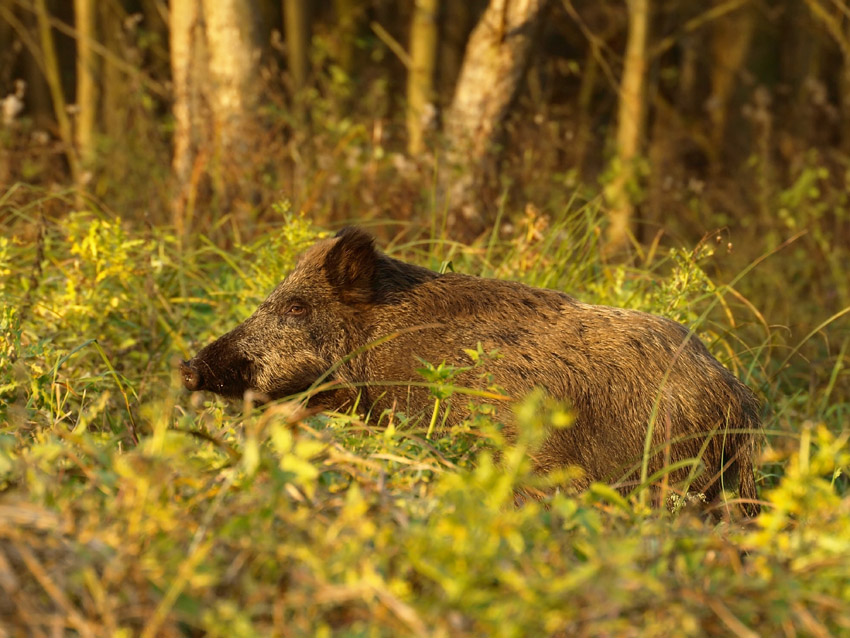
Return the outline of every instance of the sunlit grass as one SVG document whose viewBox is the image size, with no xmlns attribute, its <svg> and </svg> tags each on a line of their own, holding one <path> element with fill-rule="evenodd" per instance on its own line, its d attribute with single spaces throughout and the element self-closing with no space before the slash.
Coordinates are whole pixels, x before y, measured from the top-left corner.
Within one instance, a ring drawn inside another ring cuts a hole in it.
<svg viewBox="0 0 850 638">
<path fill-rule="evenodd" d="M 17 209 L 0 244 L 0 618 L 8 634 L 119 636 L 426 636 L 647 636 L 762 635 L 839 635 L 850 630 L 850 496 L 848 490 L 846 339 L 837 343 L 840 356 L 792 393 L 786 390 L 804 369 L 796 350 L 806 351 L 808 341 L 780 347 L 775 330 L 736 283 L 711 278 L 715 248 L 647 251 L 639 267 L 607 263 L 597 251 L 598 211 L 587 205 L 547 218 L 532 209 L 510 234 L 470 248 L 429 234 L 389 245 L 392 255 L 430 266 L 560 289 L 589 302 L 636 308 L 672 317 L 695 328 L 714 353 L 766 399 L 767 446 L 758 474 L 764 514 L 746 525 L 721 503 L 708 517 L 700 506 L 652 507 L 644 487 L 627 497 L 600 484 L 579 495 L 569 492 L 570 473 L 549 480 L 532 475 L 528 457 L 545 424 L 567 420 L 563 408 L 533 397 L 516 410 L 525 434 L 508 446 L 501 435 L 498 414 L 482 408 L 471 420 L 447 431 L 435 424 L 441 402 L 470 399 L 451 388 L 451 371 L 432 366 L 435 409 L 421 418 L 389 412 L 364 420 L 354 414 L 310 415 L 295 404 L 280 403 L 260 408 L 182 392 L 172 364 L 246 318 L 292 265 L 295 255 L 324 232 L 284 207 L 261 239 L 224 250 L 209 240 L 179 241 L 164 227 L 137 229 L 97 210 L 70 214 L 59 224 L 42 220 L 34 209 Z M 810 338 L 826 338 L 835 316 Z"/>
</svg>

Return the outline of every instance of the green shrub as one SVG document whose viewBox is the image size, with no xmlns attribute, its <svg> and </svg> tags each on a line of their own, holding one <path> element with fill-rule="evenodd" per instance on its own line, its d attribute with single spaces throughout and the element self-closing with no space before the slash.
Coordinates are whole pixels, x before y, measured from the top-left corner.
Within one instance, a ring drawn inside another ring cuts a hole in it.
<svg viewBox="0 0 850 638">
<path fill-rule="evenodd" d="M 782 414 L 766 423 L 771 431 L 779 420 L 795 421 L 797 438 L 770 439 L 761 478 L 764 514 L 748 525 L 734 517 L 734 505 L 720 503 L 708 518 L 699 506 L 649 509 L 641 492 L 627 498 L 600 484 L 579 495 L 551 489 L 554 480 L 531 476 L 526 454 L 546 425 L 569 427 L 569 409 L 533 396 L 516 408 L 524 435 L 511 447 L 501 437 L 497 416 L 483 408 L 469 421 L 447 432 L 390 412 L 365 423 L 350 413 L 314 416 L 286 402 L 257 409 L 182 394 L 172 363 L 250 314 L 302 249 L 322 233 L 282 206 L 279 227 L 254 243 L 222 251 L 206 241 L 184 246 L 164 228 L 137 231 L 102 213 L 76 212 L 60 226 L 45 225 L 36 261 L 31 244 L 11 238 L 0 240 L 0 586 L 0 626 L 8 635 L 152 636 L 582 636 L 845 635 L 850 629 L 850 501 L 845 478 L 850 459 L 844 407 L 830 400 L 808 415 L 809 402 L 786 397 Z M 513 243 L 493 241 L 484 252 L 435 241 L 425 255 L 403 245 L 394 250 L 431 265 L 450 260 L 454 269 L 514 278 L 569 291 L 589 301 L 639 308 L 671 316 L 695 327 L 718 356 L 757 385 L 774 363 L 759 346 L 748 350 L 729 288 L 711 281 L 705 251 L 660 253 L 640 269 L 607 265 L 596 255 L 593 212 L 587 209 L 552 223 L 552 232 L 573 238 L 570 243 L 528 233 Z M 423 365 L 438 403 L 451 393 L 452 369 Z"/>
</svg>

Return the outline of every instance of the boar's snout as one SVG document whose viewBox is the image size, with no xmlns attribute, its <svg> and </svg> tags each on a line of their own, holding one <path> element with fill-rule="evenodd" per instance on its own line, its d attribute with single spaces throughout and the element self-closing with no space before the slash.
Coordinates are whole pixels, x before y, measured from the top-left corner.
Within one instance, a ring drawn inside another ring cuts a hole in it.
<svg viewBox="0 0 850 638">
<path fill-rule="evenodd" d="M 183 386 L 191 392 L 208 390 L 223 396 L 233 398 L 242 398 L 246 390 L 254 388 L 254 383 L 251 362 L 234 348 L 230 338 L 223 338 L 211 343 L 190 359 L 181 361 L 178 368 Z"/>
<path fill-rule="evenodd" d="M 202 376 L 200 372 L 191 361 L 181 361 L 179 365 L 179 369 L 184 387 L 190 391 L 197 391 L 201 389 L 203 384 Z"/>
</svg>

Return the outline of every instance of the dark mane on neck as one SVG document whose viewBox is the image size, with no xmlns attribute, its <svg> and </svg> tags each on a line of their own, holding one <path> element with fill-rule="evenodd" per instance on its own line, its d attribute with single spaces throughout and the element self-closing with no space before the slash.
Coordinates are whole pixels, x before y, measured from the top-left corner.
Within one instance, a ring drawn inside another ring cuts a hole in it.
<svg viewBox="0 0 850 638">
<path fill-rule="evenodd" d="M 381 254 L 378 258 L 375 277 L 373 282 L 375 299 L 378 303 L 393 303 L 399 295 L 440 276 L 438 273 L 426 268 L 403 262 Z"/>
</svg>

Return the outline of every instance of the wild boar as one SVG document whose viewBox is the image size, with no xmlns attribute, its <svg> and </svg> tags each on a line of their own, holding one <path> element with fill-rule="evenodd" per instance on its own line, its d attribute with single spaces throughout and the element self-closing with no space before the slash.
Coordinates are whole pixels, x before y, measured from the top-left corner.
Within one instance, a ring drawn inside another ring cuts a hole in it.
<svg viewBox="0 0 850 638">
<path fill-rule="evenodd" d="M 752 460 L 761 429 L 760 406 L 754 394 L 711 355 L 696 335 L 675 321 L 643 312 L 583 303 L 556 290 L 534 288 L 520 283 L 452 273 L 442 274 L 391 258 L 377 250 L 371 235 L 351 226 L 307 249 L 291 272 L 248 319 L 180 365 L 183 383 L 189 391 L 207 390 L 228 397 L 241 398 L 248 389 L 274 399 L 302 393 L 319 380 L 335 382 L 336 389 L 314 398 L 324 407 L 340 409 L 359 399 L 359 410 L 375 415 L 392 406 L 411 415 L 433 409 L 433 398 L 417 372 L 423 361 L 469 368 L 467 349 L 497 350 L 499 355 L 485 362 L 490 380 L 516 399 L 538 388 L 572 406 L 575 422 L 568 428 L 553 428 L 532 458 L 539 472 L 575 465 L 585 470 L 579 489 L 594 481 L 617 481 L 622 491 L 638 477 L 648 429 L 653 424 L 649 475 L 670 463 L 699 458 L 704 468 L 692 485 L 710 500 L 737 481 L 746 514 L 758 513 Z M 455 396 L 446 422 L 451 425 L 469 416 L 468 399 Z M 452 383 L 473 388 L 483 383 L 480 368 L 463 372 Z M 496 409 L 509 435 L 514 426 L 508 409 Z M 686 467 L 670 473 L 671 482 L 686 480 L 690 470 Z"/>
</svg>

